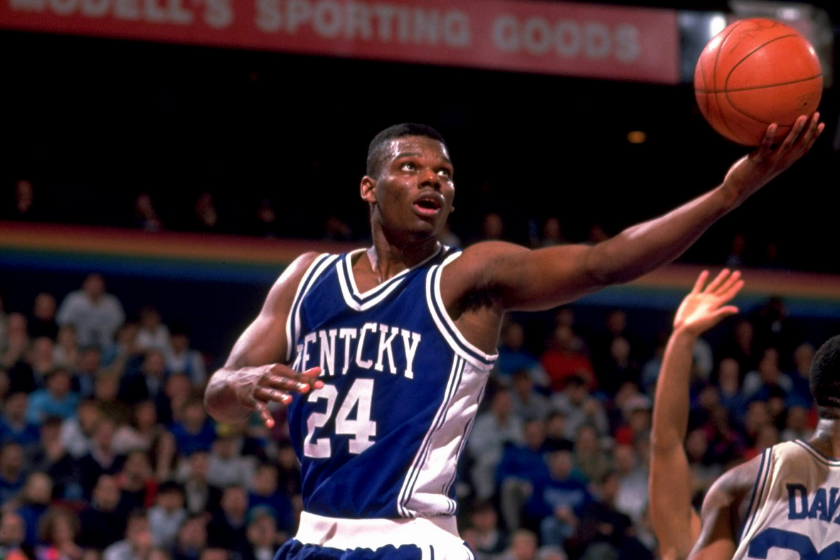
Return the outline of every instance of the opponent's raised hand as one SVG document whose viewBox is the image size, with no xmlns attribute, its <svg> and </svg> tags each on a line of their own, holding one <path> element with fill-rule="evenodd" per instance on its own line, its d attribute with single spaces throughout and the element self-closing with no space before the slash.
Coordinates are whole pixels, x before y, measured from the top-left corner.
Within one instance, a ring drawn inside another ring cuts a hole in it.
<svg viewBox="0 0 840 560">
<path fill-rule="evenodd" d="M 723 318 L 738 312 L 738 308 L 733 305 L 727 305 L 743 287 L 744 283 L 738 271 L 731 272 L 726 268 L 719 273 L 717 277 L 704 287 L 709 275 L 708 271 L 703 271 L 699 276 L 692 290 L 683 300 L 677 311 L 673 324 L 675 331 L 682 330 L 695 336 L 699 335 L 713 326 Z"/>
<path fill-rule="evenodd" d="M 724 181 L 724 188 L 730 191 L 738 204 L 788 168 L 809 151 L 825 128 L 825 124 L 819 121 L 820 113 L 816 112 L 810 119 L 804 115 L 799 117 L 784 140 L 778 143 L 778 126 L 774 123 L 769 126 L 760 146 L 754 151 L 737 162 L 731 167 Z"/>
<path fill-rule="evenodd" d="M 239 368 L 233 377 L 235 392 L 239 404 L 248 409 L 257 411 L 268 428 L 273 427 L 274 421 L 268 407 L 269 403 L 274 402 L 284 405 L 290 404 L 292 400 L 292 393 L 306 393 L 313 389 L 323 388 L 323 382 L 317 379 L 321 372 L 321 367 L 312 368 L 302 373 L 297 372 L 287 365 L 279 364 L 270 364 L 264 366 Z"/>
</svg>

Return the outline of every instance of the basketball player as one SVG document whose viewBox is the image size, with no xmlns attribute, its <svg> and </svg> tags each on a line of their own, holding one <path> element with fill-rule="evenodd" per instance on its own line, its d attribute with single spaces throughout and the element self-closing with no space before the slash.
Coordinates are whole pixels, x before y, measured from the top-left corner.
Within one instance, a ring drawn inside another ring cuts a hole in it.
<svg viewBox="0 0 840 560">
<path fill-rule="evenodd" d="M 668 341 L 656 387 L 651 435 L 651 459 L 649 489 L 651 516 L 658 542 L 660 555 L 663 560 L 682 560 L 687 558 L 700 533 L 700 519 L 691 504 L 692 490 L 690 483 L 691 475 L 683 445 L 686 435 L 689 411 L 689 388 L 694 346 L 699 336 L 725 317 L 737 312 L 737 307 L 725 305 L 744 287 L 739 272 L 724 270 L 704 288 L 708 275 L 706 270 L 699 276 L 692 291 L 685 297 L 676 313 L 673 331 Z"/>
<path fill-rule="evenodd" d="M 840 335 L 830 339 L 815 354 L 810 375 L 811 389 L 817 403 L 820 421 L 814 436 L 807 442 L 799 440 L 775 445 L 752 460 L 727 472 L 717 480 L 707 494 L 700 519 L 691 507 L 690 473 L 683 447 L 688 417 L 689 378 L 694 341 L 723 317 L 738 312 L 735 306 L 724 306 L 744 285 L 738 274 L 724 270 L 703 290 L 707 272 L 703 273 L 677 312 L 657 385 L 652 434 L 652 454 L 650 488 L 651 512 L 663 560 L 685 559 L 722 560 L 755 558 L 817 560 L 840 559 L 840 461 L 840 354 Z"/>
<path fill-rule="evenodd" d="M 628 281 L 674 260 L 716 221 L 805 154 L 823 130 L 816 114 L 811 120 L 801 117 L 787 138 L 774 148 L 775 125 L 770 126 L 761 147 L 735 164 L 719 187 L 663 216 L 624 231 L 612 239 L 593 246 L 565 245 L 532 251 L 502 242 L 478 243 L 459 253 L 436 240 L 454 206 L 453 166 L 442 136 L 424 125 L 398 125 L 380 132 L 371 143 L 359 193 L 370 209 L 373 246 L 343 255 L 301 254 L 273 285 L 261 312 L 236 343 L 225 366 L 214 374 L 206 392 L 206 407 L 217 420 L 240 422 L 256 409 L 268 423 L 267 402 L 287 403 L 292 443 L 301 462 L 304 510 L 296 537 L 278 552 L 278 558 L 361 558 L 466 559 L 472 556 L 456 533 L 454 489 L 455 469 L 495 358 L 499 327 L 506 310 L 549 309 L 614 283 Z"/>
</svg>

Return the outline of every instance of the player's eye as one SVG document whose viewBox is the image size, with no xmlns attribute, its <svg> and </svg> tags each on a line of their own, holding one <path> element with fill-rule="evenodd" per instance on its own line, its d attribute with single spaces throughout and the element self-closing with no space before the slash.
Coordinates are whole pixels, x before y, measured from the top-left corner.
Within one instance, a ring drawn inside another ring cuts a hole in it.
<svg viewBox="0 0 840 560">
<path fill-rule="evenodd" d="M 400 169 L 402 170 L 409 171 L 414 171 L 418 168 L 416 166 L 413 162 L 408 161 L 410 162 L 405 162 L 400 165 Z"/>
<path fill-rule="evenodd" d="M 451 179 L 452 175 L 452 173 L 449 169 L 443 168 L 442 168 L 438 170 L 438 175 L 447 179 Z"/>
</svg>

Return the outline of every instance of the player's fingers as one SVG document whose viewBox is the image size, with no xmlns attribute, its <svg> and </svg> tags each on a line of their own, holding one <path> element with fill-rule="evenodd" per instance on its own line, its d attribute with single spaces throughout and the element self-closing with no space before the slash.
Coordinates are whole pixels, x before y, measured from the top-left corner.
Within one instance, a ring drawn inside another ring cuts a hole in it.
<svg viewBox="0 0 840 560">
<path fill-rule="evenodd" d="M 741 276 L 740 271 L 733 271 L 723 282 L 717 289 L 715 292 L 716 295 L 721 295 L 725 293 L 729 288 L 739 280 Z"/>
<path fill-rule="evenodd" d="M 318 378 L 322 371 L 322 367 L 314 367 L 302 373 L 304 376 L 310 379 L 310 385 L 317 389 L 324 387 L 324 383 Z"/>
<path fill-rule="evenodd" d="M 267 406 L 265 405 L 261 405 L 259 410 L 259 414 L 266 427 L 271 428 L 274 426 L 274 420 Z"/>
<path fill-rule="evenodd" d="M 805 144 L 803 150 L 804 152 L 808 152 L 813 146 L 816 141 L 822 133 L 825 127 L 825 123 L 817 123 L 814 128 L 814 132 L 810 135 Z"/>
<path fill-rule="evenodd" d="M 707 279 L 709 274 L 708 270 L 703 270 L 700 274 L 696 280 L 694 285 L 691 291 L 691 294 L 697 294 L 701 292 L 705 283 L 706 279 Z"/>
<path fill-rule="evenodd" d="M 775 123 L 769 125 L 765 134 L 754 157 L 759 161 L 763 160 L 772 150 L 775 142 L 776 133 L 778 128 L 777 124 Z"/>
<path fill-rule="evenodd" d="M 743 280 L 739 280 L 725 290 L 720 294 L 721 300 L 724 301 L 729 301 L 732 299 L 738 294 L 745 284 Z"/>
<path fill-rule="evenodd" d="M 806 116 L 799 116 L 796 120 L 793 126 L 781 145 L 780 150 L 785 151 L 790 150 L 797 141 L 802 137 L 802 133 L 806 126 L 808 119 Z"/>
<path fill-rule="evenodd" d="M 717 310 L 712 316 L 715 321 L 719 321 L 725 317 L 737 314 L 739 310 L 736 306 L 726 306 Z"/>
<path fill-rule="evenodd" d="M 705 288 L 705 293 L 715 293 L 718 287 L 723 283 L 726 278 L 730 273 L 729 269 L 722 269 L 719 273 Z"/>
<path fill-rule="evenodd" d="M 270 387 L 258 387 L 255 391 L 254 396 L 260 401 L 264 403 L 275 402 L 285 405 L 291 404 L 292 397 L 285 391 L 278 388 Z"/>
</svg>

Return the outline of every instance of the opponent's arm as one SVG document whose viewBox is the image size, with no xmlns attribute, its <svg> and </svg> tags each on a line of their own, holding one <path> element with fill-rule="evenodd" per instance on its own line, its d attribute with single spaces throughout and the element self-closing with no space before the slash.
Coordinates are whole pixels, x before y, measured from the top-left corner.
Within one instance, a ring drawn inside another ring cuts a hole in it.
<svg viewBox="0 0 840 560">
<path fill-rule="evenodd" d="M 748 500 L 756 484 L 759 471 L 761 454 L 748 462 L 725 473 L 714 483 L 707 494 L 702 507 L 701 518 L 702 527 L 699 538 L 689 556 L 689 560 L 731 560 L 738 546 L 738 534 L 747 514 Z"/>
<path fill-rule="evenodd" d="M 297 373 L 285 364 L 287 351 L 286 332 L 286 320 L 298 286 L 304 274 L 316 257 L 316 253 L 307 253 L 297 258 L 283 273 L 271 289 L 258 316 L 239 337 L 224 367 L 215 372 L 210 379 L 205 394 L 205 405 L 208 411 L 216 420 L 234 423 L 244 421 L 256 410 L 270 428 L 274 424 L 267 405 L 271 401 L 286 404 L 292 401 L 288 391 L 304 393 L 312 387 L 317 387 L 323 383 L 316 379 L 320 372 L 320 368 L 314 368 L 302 373 Z"/>
<path fill-rule="evenodd" d="M 682 302 L 675 316 L 673 332 L 668 342 L 656 388 L 651 435 L 651 467 L 649 483 L 649 492 L 652 520 L 663 560 L 686 559 L 699 535 L 700 521 L 691 505 L 690 470 L 683 446 L 686 435 L 689 407 L 689 382 L 693 348 L 699 335 L 713 326 L 724 317 L 738 312 L 735 306 L 723 306 L 732 299 L 744 285 L 739 273 L 724 270 L 704 288 L 708 275 L 707 270 L 700 274 L 693 289 Z"/>
<path fill-rule="evenodd" d="M 500 310 L 535 310 L 552 308 L 608 285 L 630 281 L 674 260 L 690 246 L 717 220 L 730 211 L 808 152 L 824 128 L 816 113 L 810 121 L 805 117 L 799 117 L 790 133 L 780 145 L 773 147 L 777 125 L 770 126 L 759 148 L 733 165 L 720 186 L 660 217 L 629 228 L 612 238 L 594 246 L 570 245 L 541 249 L 532 251 L 505 243 L 492 242 L 477 244 L 465 250 L 450 277 L 464 275 L 470 277 L 453 284 L 488 294 Z M 453 293 L 443 296 L 449 301 L 458 301 L 460 294 Z"/>
</svg>

